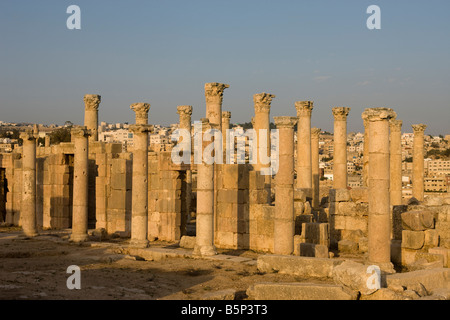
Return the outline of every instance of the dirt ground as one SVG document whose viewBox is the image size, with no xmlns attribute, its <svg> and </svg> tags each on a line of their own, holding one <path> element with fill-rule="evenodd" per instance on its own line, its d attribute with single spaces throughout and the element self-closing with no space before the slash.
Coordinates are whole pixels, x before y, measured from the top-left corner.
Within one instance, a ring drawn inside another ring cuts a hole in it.
<svg viewBox="0 0 450 320">
<path fill-rule="evenodd" d="M 188 257 L 174 258 L 158 261 L 132 260 L 129 256 L 113 254 L 108 242 L 97 243 L 92 242 L 81 245 L 71 243 L 67 240 L 68 232 L 58 231 L 48 231 L 35 238 L 23 238 L 19 229 L 1 227 L 0 232 L 0 299 L 25 300 L 98 300 L 119 300 L 198 300 L 216 291 L 233 288 L 236 292 L 235 300 L 247 300 L 246 291 L 254 282 L 312 282 L 311 279 L 304 279 L 294 276 L 275 274 L 263 274 L 258 271 L 255 264 L 251 265 L 239 262 L 197 259 Z M 72 265 L 78 265 L 81 270 L 81 290 L 68 290 L 66 283 L 69 276 L 66 269 Z M 252 252 L 222 252 L 224 253 L 256 259 L 258 254 Z M 116 245 L 126 240 L 114 240 Z M 326 280 L 316 280 L 313 282 L 325 282 Z"/>
</svg>

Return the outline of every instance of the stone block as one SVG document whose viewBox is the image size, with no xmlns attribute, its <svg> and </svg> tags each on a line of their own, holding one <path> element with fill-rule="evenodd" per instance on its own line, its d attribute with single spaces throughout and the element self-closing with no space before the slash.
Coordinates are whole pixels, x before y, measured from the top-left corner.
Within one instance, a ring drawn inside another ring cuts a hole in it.
<svg viewBox="0 0 450 320">
<path fill-rule="evenodd" d="M 260 190 L 264 189 L 265 185 L 265 176 L 261 175 L 262 174 L 258 171 L 249 171 L 249 189 L 252 190 Z"/>
<path fill-rule="evenodd" d="M 439 196 L 426 196 L 424 200 L 423 204 L 427 206 L 441 206 L 444 204 L 443 197 Z"/>
<path fill-rule="evenodd" d="M 179 245 L 180 247 L 189 249 L 193 249 L 196 243 L 196 237 L 194 236 L 182 236 Z"/>
<path fill-rule="evenodd" d="M 345 216 L 345 229 L 348 230 L 360 230 L 365 234 L 367 233 L 368 227 L 368 219 L 364 217 Z"/>
<path fill-rule="evenodd" d="M 332 259 L 317 258 L 292 256 L 274 255 L 264 255 L 257 258 L 257 267 L 260 272 L 277 272 L 281 274 L 287 274 L 305 277 L 316 277 L 320 278 L 325 277 L 332 277 L 332 269 L 343 261 Z"/>
<path fill-rule="evenodd" d="M 424 231 L 424 245 L 428 247 L 437 247 L 439 244 L 439 234 L 437 230 L 433 229 L 429 229 Z"/>
<path fill-rule="evenodd" d="M 358 249 L 360 253 L 364 253 L 368 252 L 368 238 L 364 237 L 360 237 L 358 241 Z"/>
<path fill-rule="evenodd" d="M 299 256 L 306 257 L 315 257 L 315 244 L 309 243 L 299 243 Z"/>
<path fill-rule="evenodd" d="M 332 274 L 333 279 L 336 284 L 344 286 L 354 291 L 358 291 L 365 295 L 371 294 L 377 290 L 376 288 L 370 288 L 367 284 L 370 280 L 374 272 L 368 272 L 368 266 L 363 264 L 352 261 L 345 261 L 334 268 Z"/>
<path fill-rule="evenodd" d="M 441 247 L 434 247 L 436 248 L 431 248 L 427 251 L 431 254 L 441 255 L 443 258 L 443 263 L 445 268 L 450 268 L 450 263 L 449 265 L 450 257 L 450 249 L 445 248 Z"/>
<path fill-rule="evenodd" d="M 422 231 L 426 229 L 430 229 L 434 228 L 434 216 L 432 212 L 428 211 L 409 211 L 401 214 L 403 228 L 407 230 L 418 231 Z"/>
<path fill-rule="evenodd" d="M 450 269 L 446 268 L 438 268 L 434 269 L 426 270 L 421 270 L 410 272 L 402 273 L 398 273 L 386 276 L 386 282 L 388 287 L 395 285 L 404 287 L 408 288 L 412 286 L 416 286 L 418 282 L 424 286 L 427 291 L 433 291 L 437 289 L 445 287 L 449 283 L 450 275 Z"/>
<path fill-rule="evenodd" d="M 328 247 L 327 245 L 317 244 L 316 244 L 314 248 L 315 252 L 315 257 L 318 258 L 328 258 L 329 256 L 329 252 Z"/>
<path fill-rule="evenodd" d="M 347 201 L 347 202 L 351 200 L 350 194 L 349 190 L 345 189 L 330 189 L 329 194 L 329 201 L 332 202 L 342 202 Z"/>
<path fill-rule="evenodd" d="M 403 230 L 402 233 L 402 248 L 413 249 L 417 250 L 422 248 L 424 244 L 425 236 L 423 231 L 419 231 Z"/>
<path fill-rule="evenodd" d="M 311 197 L 311 192 L 307 190 L 310 190 L 308 189 L 299 189 L 295 188 L 294 191 L 294 202 L 306 202 L 308 195 L 309 192 L 309 197 Z"/>
<path fill-rule="evenodd" d="M 302 215 L 304 213 L 305 209 L 305 202 L 294 202 L 294 213 L 297 217 L 297 215 Z"/>
<path fill-rule="evenodd" d="M 249 203 L 252 204 L 267 204 L 268 202 L 268 195 L 267 190 L 263 189 L 259 189 L 257 190 L 249 190 L 248 194 L 249 198 Z"/>
<path fill-rule="evenodd" d="M 203 295 L 201 299 L 204 300 L 234 300 L 235 298 L 236 290 L 234 289 L 223 289 L 225 290 L 221 290 L 207 293 Z"/>
<path fill-rule="evenodd" d="M 253 300 L 357 300 L 357 293 L 345 289 L 338 285 L 322 284 L 294 283 L 258 283 L 251 286 L 247 291 L 249 298 Z"/>
<path fill-rule="evenodd" d="M 361 187 L 359 188 L 353 188 L 349 190 L 351 199 L 354 202 L 359 202 L 368 203 L 368 188 L 366 187 Z"/>
<path fill-rule="evenodd" d="M 367 203 L 344 202 L 339 202 L 341 203 L 337 203 L 338 207 L 338 214 L 348 216 L 360 217 L 363 216 L 368 216 L 369 207 Z"/>
<path fill-rule="evenodd" d="M 357 253 L 358 251 L 358 243 L 354 242 L 350 240 L 344 240 L 346 239 L 338 241 L 338 251 L 341 253 Z"/>
</svg>

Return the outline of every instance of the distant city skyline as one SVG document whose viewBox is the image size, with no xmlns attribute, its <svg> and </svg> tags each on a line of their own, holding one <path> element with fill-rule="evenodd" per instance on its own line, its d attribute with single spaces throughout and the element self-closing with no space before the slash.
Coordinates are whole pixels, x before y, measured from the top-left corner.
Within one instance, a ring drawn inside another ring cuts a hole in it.
<svg viewBox="0 0 450 320">
<path fill-rule="evenodd" d="M 40 2 L 25 0 L 17 1 L 5 0 L 0 3 L 0 99 L 1 121 L 63 124 L 67 121 L 82 125 L 84 114 L 83 95 L 100 94 L 99 122 L 134 122 L 134 113 L 129 109 L 130 104 L 141 101 L 150 103 L 149 123 L 167 125 L 178 122 L 177 105 L 193 105 L 192 121 L 205 117 L 204 83 L 221 82 L 231 85 L 224 93 L 223 110 L 232 112 L 231 123 L 250 122 L 253 113 L 253 94 L 267 92 L 277 95 L 272 103 L 271 116 L 296 115 L 294 101 L 313 100 L 312 126 L 333 132 L 332 106 L 347 106 L 352 108 L 348 117 L 348 132 L 363 132 L 361 114 L 366 107 L 392 107 L 403 122 L 403 132 L 412 132 L 411 124 L 424 123 L 428 125 L 425 135 L 449 134 L 450 80 L 450 42 L 446 40 L 450 29 L 450 2 L 443 0 L 421 1 L 367 1 L 363 0 L 333 1 L 269 1 L 265 0 L 227 1 L 204 0 L 188 1 L 89 1 L 85 0 Z M 367 7 L 374 4 L 381 8 L 381 30 L 370 30 L 366 28 Z M 81 8 L 81 30 L 67 30 L 67 7 L 74 4 Z"/>
</svg>

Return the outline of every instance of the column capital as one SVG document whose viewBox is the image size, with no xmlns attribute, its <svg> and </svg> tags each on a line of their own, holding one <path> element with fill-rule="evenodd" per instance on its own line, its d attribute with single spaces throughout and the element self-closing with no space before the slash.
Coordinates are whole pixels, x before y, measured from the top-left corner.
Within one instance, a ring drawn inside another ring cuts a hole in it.
<svg viewBox="0 0 450 320">
<path fill-rule="evenodd" d="M 292 128 L 292 130 L 297 122 L 297 117 L 285 116 L 277 116 L 279 117 L 274 117 L 274 121 L 277 128 Z"/>
<path fill-rule="evenodd" d="M 272 99 L 276 97 L 275 95 L 263 92 L 258 94 L 253 95 L 253 97 L 255 113 L 264 112 L 270 112 L 270 110 Z"/>
<path fill-rule="evenodd" d="M 304 116 L 306 116 L 311 117 L 312 111 L 314 107 L 313 106 L 314 102 L 312 101 L 298 101 L 296 102 L 295 103 L 295 107 L 297 111 L 297 117 Z"/>
<path fill-rule="evenodd" d="M 100 103 L 101 101 L 101 96 L 96 94 L 87 94 L 84 96 L 85 110 L 88 111 L 97 111 Z"/>
<path fill-rule="evenodd" d="M 90 136 L 90 130 L 86 129 L 88 128 L 84 126 L 74 126 L 71 130 L 70 132 L 72 137 L 78 137 L 82 138 L 84 137 L 86 138 Z"/>
<path fill-rule="evenodd" d="M 422 124 L 413 124 L 412 127 L 414 131 L 414 133 L 422 133 L 426 130 L 427 126 L 428 125 Z"/>
<path fill-rule="evenodd" d="M 148 120 L 148 113 L 150 109 L 150 104 L 148 103 L 135 103 L 130 105 L 130 109 L 134 111 L 136 115 L 136 123 L 139 124 L 147 124 Z"/>
<path fill-rule="evenodd" d="M 401 131 L 403 122 L 402 120 L 391 119 L 389 123 L 390 123 L 390 130 L 393 131 Z"/>
<path fill-rule="evenodd" d="M 205 86 L 205 97 L 207 102 L 211 102 L 209 100 L 216 101 L 218 98 L 221 102 L 223 98 L 223 94 L 225 89 L 231 87 L 227 84 L 217 83 L 206 83 Z"/>
<path fill-rule="evenodd" d="M 27 141 L 31 141 L 36 139 L 37 137 L 37 136 L 31 128 L 27 128 L 25 131 L 21 132 L 19 136 L 22 140 Z"/>
<path fill-rule="evenodd" d="M 181 116 L 185 115 L 190 116 L 192 115 L 193 107 L 189 105 L 179 105 L 181 106 L 177 106 L 177 114 L 179 114 Z"/>
<path fill-rule="evenodd" d="M 391 108 L 367 108 L 363 113 L 363 119 L 364 119 L 370 122 L 377 121 L 379 121 L 395 119 L 397 115 L 396 114 Z"/>
<path fill-rule="evenodd" d="M 347 107 L 335 107 L 331 109 L 335 120 L 346 120 L 351 108 Z"/>
<path fill-rule="evenodd" d="M 222 111 L 222 119 L 231 119 L 231 112 L 229 111 Z"/>
<path fill-rule="evenodd" d="M 129 126 L 128 130 L 134 134 L 148 133 L 151 132 L 152 128 L 152 126 L 147 124 L 133 124 Z"/>
<path fill-rule="evenodd" d="M 318 138 L 320 136 L 321 130 L 320 128 L 312 128 L 311 131 L 311 135 Z"/>
</svg>

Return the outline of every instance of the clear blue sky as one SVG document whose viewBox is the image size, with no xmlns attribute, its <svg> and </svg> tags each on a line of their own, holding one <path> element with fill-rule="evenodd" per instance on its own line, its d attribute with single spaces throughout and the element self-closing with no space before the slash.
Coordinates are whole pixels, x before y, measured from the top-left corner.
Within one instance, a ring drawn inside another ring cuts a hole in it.
<svg viewBox="0 0 450 320">
<path fill-rule="evenodd" d="M 109 0 L 44 0 L 40 1 L 0 0 L 0 120 L 13 122 L 62 123 L 68 120 L 81 125 L 84 116 L 83 97 L 87 92 L 101 94 L 100 121 L 115 122 L 134 122 L 134 114 L 128 107 L 133 102 L 147 102 L 151 104 L 150 123 L 168 124 L 177 122 L 176 105 L 194 105 L 193 121 L 205 116 L 204 82 L 222 82 L 230 85 L 224 96 L 224 110 L 232 111 L 232 123 L 249 121 L 254 112 L 252 97 L 255 93 L 268 92 L 277 95 L 272 104 L 271 116 L 295 115 L 294 101 L 315 100 L 312 125 L 329 131 L 333 128 L 332 106 L 348 106 L 352 108 L 349 117 L 349 131 L 362 130 L 361 112 L 368 107 L 392 107 L 404 122 L 404 131 L 411 132 L 411 123 L 428 123 L 427 134 L 450 134 L 450 0 L 419 1 L 415 0 L 375 1 L 355 0 L 291 0 L 268 1 L 262 0 L 183 0 L 131 0 L 127 1 Z M 67 7 L 73 3 L 81 8 L 81 30 L 66 29 Z M 367 7 L 373 3 L 381 8 L 381 30 L 367 30 Z"/>
</svg>

